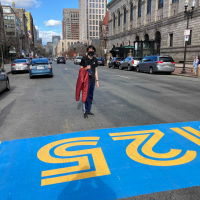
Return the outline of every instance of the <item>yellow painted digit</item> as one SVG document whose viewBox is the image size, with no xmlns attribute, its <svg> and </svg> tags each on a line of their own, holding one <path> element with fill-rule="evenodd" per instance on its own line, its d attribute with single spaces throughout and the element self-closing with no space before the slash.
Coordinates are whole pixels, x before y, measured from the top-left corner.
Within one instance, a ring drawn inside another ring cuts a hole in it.
<svg viewBox="0 0 200 200">
<path fill-rule="evenodd" d="M 101 148 L 97 148 L 81 150 L 77 151 L 66 151 L 69 147 L 89 145 L 96 146 L 97 142 L 94 140 L 99 140 L 99 137 L 81 137 L 79 138 L 75 138 L 60 140 L 46 145 L 39 150 L 37 155 L 40 160 L 44 162 L 51 163 L 65 163 L 78 162 L 77 166 L 68 167 L 43 171 L 42 173 L 42 177 L 50 176 L 55 175 L 73 172 L 79 172 L 85 170 L 89 170 L 90 168 L 89 160 L 87 155 L 91 153 L 94 163 L 95 167 L 95 171 L 84 172 L 80 173 L 65 175 L 50 178 L 42 179 L 41 186 L 59 183 L 88 178 L 93 177 L 106 175 L 110 174 L 110 172 Z M 55 146 L 54 153 L 56 155 L 60 157 L 58 158 L 52 157 L 49 152 Z M 73 157 L 75 156 L 81 156 L 79 157 Z"/>
<path fill-rule="evenodd" d="M 126 152 L 127 154 L 131 159 L 144 164 L 158 166 L 171 166 L 184 164 L 189 162 L 193 160 L 196 156 L 196 152 L 194 151 L 190 151 L 188 150 L 182 157 L 175 159 L 171 159 L 173 158 L 177 156 L 181 153 L 181 150 L 175 149 L 171 149 L 169 152 L 165 153 L 158 153 L 153 151 L 153 147 L 159 142 L 164 135 L 162 132 L 156 129 L 156 130 L 139 131 L 123 133 L 114 133 L 110 134 L 110 136 L 114 136 L 112 140 L 125 140 L 134 139 L 134 141 L 127 146 Z M 151 158 L 147 158 L 139 154 L 138 151 L 139 147 L 151 134 L 152 136 L 142 147 L 142 151 L 146 156 L 151 157 Z M 156 160 L 152 158 L 154 158 L 160 159 L 161 160 Z M 162 160 L 164 159 L 169 159 L 171 160 Z"/>
</svg>

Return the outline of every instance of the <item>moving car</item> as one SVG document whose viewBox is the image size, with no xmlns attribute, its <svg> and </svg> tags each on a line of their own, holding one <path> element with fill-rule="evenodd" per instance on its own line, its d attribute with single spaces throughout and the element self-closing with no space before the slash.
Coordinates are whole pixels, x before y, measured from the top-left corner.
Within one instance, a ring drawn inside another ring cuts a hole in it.
<svg viewBox="0 0 200 200">
<path fill-rule="evenodd" d="M 80 64 L 82 59 L 82 57 L 76 57 L 74 60 L 74 64 Z"/>
<path fill-rule="evenodd" d="M 32 60 L 31 64 L 29 68 L 29 72 L 30 80 L 33 76 L 44 75 L 50 75 L 48 76 L 53 77 L 53 72 L 51 64 L 53 63 L 49 62 L 47 58 L 43 58 L 41 59 L 32 59 Z"/>
<path fill-rule="evenodd" d="M 66 62 L 65 57 L 58 57 L 57 60 L 57 64 L 62 63 L 66 64 Z"/>
<path fill-rule="evenodd" d="M 122 69 L 127 68 L 129 72 L 130 71 L 134 69 L 136 69 L 137 65 L 142 59 L 143 58 L 128 57 L 122 61 L 120 66 L 119 67 L 120 70 L 124 70 Z"/>
<path fill-rule="evenodd" d="M 55 59 L 54 57 L 54 61 L 57 61 L 57 56 Z"/>
<path fill-rule="evenodd" d="M 122 61 L 125 59 L 121 57 L 118 58 L 114 57 L 115 58 L 111 58 L 113 59 L 109 61 L 108 65 L 109 69 L 111 67 L 115 68 L 119 68 L 120 64 L 121 66 L 121 61 Z"/>
<path fill-rule="evenodd" d="M 172 57 L 167 55 L 166 56 L 164 55 L 156 56 L 158 55 L 151 55 L 153 56 L 148 56 L 144 58 L 141 62 L 138 63 L 136 70 L 137 72 L 144 71 L 149 72 L 151 74 L 158 72 L 168 72 L 166 73 L 170 74 L 175 71 L 175 63 Z"/>
<path fill-rule="evenodd" d="M 103 59 L 97 59 L 98 65 L 100 66 L 104 66 L 105 63 Z"/>
<path fill-rule="evenodd" d="M 29 72 L 29 68 L 30 60 L 28 59 L 16 59 L 16 61 L 15 59 L 11 65 L 11 70 L 12 74 L 20 71 L 24 71 Z"/>
<path fill-rule="evenodd" d="M 5 70 L 1 70 L 1 67 L 0 70 L 0 92 L 5 91 L 3 90 L 7 91 L 11 90 L 10 89 L 9 77 L 8 76 L 5 72 Z"/>
</svg>

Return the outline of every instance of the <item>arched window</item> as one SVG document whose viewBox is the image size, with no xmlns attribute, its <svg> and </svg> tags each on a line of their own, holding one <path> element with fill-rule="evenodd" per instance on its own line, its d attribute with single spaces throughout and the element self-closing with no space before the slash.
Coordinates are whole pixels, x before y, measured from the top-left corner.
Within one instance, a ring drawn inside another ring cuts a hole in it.
<svg viewBox="0 0 200 200">
<path fill-rule="evenodd" d="M 115 15 L 113 15 L 113 28 L 115 28 Z"/>
<path fill-rule="evenodd" d="M 130 20 L 133 20 L 133 3 L 131 3 L 130 8 Z"/>
<path fill-rule="evenodd" d="M 163 7 L 164 0 L 158 0 L 158 9 Z"/>
<path fill-rule="evenodd" d="M 141 0 L 139 0 L 138 3 L 138 17 L 141 17 Z"/>
<path fill-rule="evenodd" d="M 147 34 L 145 34 L 144 39 L 145 41 L 149 41 L 149 35 Z"/>
<path fill-rule="evenodd" d="M 151 13 L 151 0 L 148 0 L 147 3 L 147 14 Z"/>
<path fill-rule="evenodd" d="M 124 25 L 126 22 L 126 8 L 124 8 Z"/>
<path fill-rule="evenodd" d="M 135 41 L 139 41 L 139 36 L 136 36 Z"/>
<path fill-rule="evenodd" d="M 118 26 L 120 26 L 120 11 L 118 11 Z"/>
</svg>

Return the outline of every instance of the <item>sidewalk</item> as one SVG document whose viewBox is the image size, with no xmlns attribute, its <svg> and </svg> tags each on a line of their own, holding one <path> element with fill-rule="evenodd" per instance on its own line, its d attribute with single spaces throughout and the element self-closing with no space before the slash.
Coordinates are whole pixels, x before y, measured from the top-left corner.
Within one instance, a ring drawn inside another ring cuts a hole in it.
<svg viewBox="0 0 200 200">
<path fill-rule="evenodd" d="M 196 75 L 192 72 L 191 71 L 192 67 L 193 69 L 193 65 L 191 64 L 186 64 L 185 66 L 186 74 L 183 74 L 181 73 L 183 68 L 183 63 L 179 64 L 180 63 L 176 64 L 175 63 L 175 67 L 176 67 L 174 72 L 171 74 L 174 75 L 182 76 L 189 77 L 198 78 L 197 75 Z"/>
<path fill-rule="evenodd" d="M 6 73 L 9 74 L 11 73 L 11 64 L 4 64 L 4 68 Z"/>
</svg>

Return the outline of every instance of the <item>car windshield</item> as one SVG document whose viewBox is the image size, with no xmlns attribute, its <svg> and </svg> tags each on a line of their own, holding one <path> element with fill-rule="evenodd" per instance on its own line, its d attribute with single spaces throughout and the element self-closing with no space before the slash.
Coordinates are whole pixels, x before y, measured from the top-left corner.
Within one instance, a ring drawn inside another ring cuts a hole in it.
<svg viewBox="0 0 200 200">
<path fill-rule="evenodd" d="M 64 57 L 59 57 L 59 59 L 64 59 Z"/>
<path fill-rule="evenodd" d="M 141 58 L 134 58 L 134 60 L 141 61 L 143 59 Z"/>
<path fill-rule="evenodd" d="M 117 58 L 118 61 L 122 61 L 124 59 L 122 58 Z"/>
<path fill-rule="evenodd" d="M 82 59 L 82 57 L 77 57 L 77 59 Z"/>
<path fill-rule="evenodd" d="M 46 59 L 40 59 L 36 60 L 32 60 L 32 65 L 34 65 L 47 64 L 48 66 L 48 60 Z"/>
<path fill-rule="evenodd" d="M 13 64 L 14 63 L 26 63 L 26 60 L 14 60 Z"/>
<path fill-rule="evenodd" d="M 166 62 L 174 62 L 173 58 L 171 57 L 159 57 L 159 61 Z"/>
</svg>

